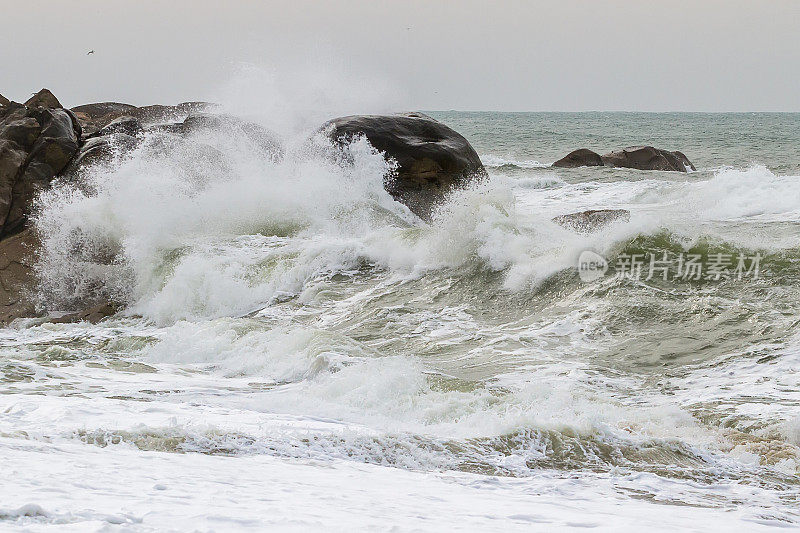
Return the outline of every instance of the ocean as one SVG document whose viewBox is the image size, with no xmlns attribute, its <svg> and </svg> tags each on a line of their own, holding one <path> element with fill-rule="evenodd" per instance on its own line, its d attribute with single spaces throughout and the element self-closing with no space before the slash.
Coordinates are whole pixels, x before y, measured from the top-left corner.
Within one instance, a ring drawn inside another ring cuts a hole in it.
<svg viewBox="0 0 800 533">
<path fill-rule="evenodd" d="M 0 506 L 0 529 L 99 531 L 231 530 L 585 530 L 770 530 L 800 523 L 800 114 L 604 113 L 505 113 L 444 111 L 428 113 L 468 138 L 489 172 L 489 180 L 453 195 L 426 224 L 384 192 L 387 163 L 363 140 L 352 143 L 347 164 L 304 151 L 306 132 L 287 138 L 287 156 L 279 163 L 217 131 L 164 150 L 164 140 L 153 133 L 133 153 L 43 193 L 34 222 L 43 241 L 40 298 L 52 309 L 67 309 L 94 295 L 118 301 L 123 311 L 98 325 L 20 320 L 0 331 L 0 467 L 6 487 Z M 642 143 L 685 153 L 698 170 L 686 173 L 604 168 L 552 169 L 549 164 L 582 146 L 603 153 Z M 561 227 L 553 217 L 591 209 L 626 209 L 631 215 L 587 233 Z M 599 258 L 601 270 L 588 280 L 578 268 L 586 254 Z"/>
</svg>

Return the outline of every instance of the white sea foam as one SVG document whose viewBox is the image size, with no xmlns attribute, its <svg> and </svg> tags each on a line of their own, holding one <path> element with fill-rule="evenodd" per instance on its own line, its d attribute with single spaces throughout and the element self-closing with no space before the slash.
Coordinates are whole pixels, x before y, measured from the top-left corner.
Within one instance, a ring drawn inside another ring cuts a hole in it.
<svg viewBox="0 0 800 533">
<path fill-rule="evenodd" d="M 42 296 L 52 309 L 99 297 L 118 298 L 128 311 L 102 324 L 46 324 L 0 330 L 0 371 L 12 393 L 0 395 L 0 470 L 14 472 L 17 488 L 3 500 L 0 518 L 24 526 L 98 528 L 120 523 L 133 531 L 157 527 L 260 528 L 286 524 L 303 528 L 342 524 L 383 529 L 399 521 L 411 528 L 450 527 L 457 518 L 466 529 L 517 526 L 662 528 L 782 525 L 799 517 L 784 501 L 798 466 L 795 340 L 751 347 L 781 358 L 767 365 L 739 352 L 679 366 L 638 321 L 674 319 L 654 304 L 647 287 L 625 300 L 623 285 L 546 282 L 573 265 L 581 251 L 590 249 L 610 257 L 633 238 L 666 230 L 689 242 L 703 236 L 772 250 L 796 247 L 796 233 L 764 222 L 797 222 L 797 177 L 778 176 L 761 167 L 722 170 L 707 178 L 647 175 L 647 179 L 572 182 L 531 163 L 522 177 L 493 172 L 489 181 L 453 194 L 428 225 L 390 197 L 382 186 L 390 165 L 362 139 L 350 146 L 344 164 L 307 148 L 307 133 L 325 105 L 307 114 L 270 102 L 264 122 L 282 133 L 288 152 L 281 162 L 222 132 L 199 133 L 182 142 L 152 133 L 129 157 L 86 174 L 81 188 L 64 184 L 43 195 L 35 222 L 43 237 Z M 597 208 L 628 208 L 632 217 L 583 236 L 552 222 L 555 215 Z M 665 295 L 658 303 L 686 299 L 701 310 L 687 319 L 714 317 L 723 295 Z M 247 83 L 231 89 L 228 110 L 247 109 Z M 218 165 L 196 163 L 209 144 L 219 152 Z M 770 327 L 791 328 L 790 312 L 775 311 Z M 45 476 L 62 491 L 43 496 L 38 487 Z M 781 397 L 783 403 L 752 403 L 752 395 Z M 240 488 L 236 502 L 223 494 L 233 483 Z M 761 310 L 747 315 L 762 330 Z M 86 470 L 102 490 L 85 485 Z M 284 85 L 266 94 L 287 93 Z"/>
<path fill-rule="evenodd" d="M 490 271 L 502 272 L 508 290 L 530 290 L 558 271 L 573 266 L 585 248 L 608 254 L 619 244 L 638 235 L 667 230 L 692 240 L 716 230 L 707 225 L 722 220 L 796 220 L 800 214 L 789 191 L 800 188 L 798 178 L 776 176 L 761 166 L 744 171 L 726 170 L 704 181 L 647 181 L 567 184 L 557 178 L 543 177 L 539 188 L 502 177 L 455 194 L 439 209 L 431 226 L 423 223 L 387 194 L 381 185 L 389 169 L 381 156 L 362 139 L 349 148 L 353 164 L 336 163 L 298 148 L 278 164 L 249 146 L 233 144 L 223 132 L 191 139 L 162 152 L 163 140 L 156 135 L 115 167 L 98 169 L 88 177 L 95 194 L 84 193 L 67 184 L 43 195 L 36 225 L 44 235 L 43 292 L 52 309 L 99 295 L 125 300 L 133 310 L 164 324 L 180 319 L 228 316 L 250 312 L 281 298 L 299 294 L 327 275 L 354 271 L 365 265 L 406 276 L 417 276 L 432 270 L 478 265 Z M 589 236 L 575 234 L 549 221 L 555 215 L 601 207 L 630 209 L 631 222 L 618 222 Z M 719 233 L 719 237 L 745 246 L 782 248 L 794 246 L 792 235 L 737 232 Z M 195 166 L 195 153 L 206 143 L 212 143 L 226 156 L 227 170 Z M 112 262 L 98 260 L 110 251 L 117 253 Z"/>
<path fill-rule="evenodd" d="M 543 168 L 550 166 L 535 160 L 517 160 L 512 158 L 508 158 L 491 154 L 480 155 L 482 163 L 487 167 L 492 168 L 496 168 L 508 166 L 522 168 L 520 169 Z"/>
</svg>

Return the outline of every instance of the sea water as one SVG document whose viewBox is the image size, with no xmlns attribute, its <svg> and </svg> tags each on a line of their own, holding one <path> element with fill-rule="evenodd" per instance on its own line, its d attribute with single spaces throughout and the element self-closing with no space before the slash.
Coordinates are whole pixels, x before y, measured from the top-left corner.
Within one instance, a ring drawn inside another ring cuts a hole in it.
<svg viewBox="0 0 800 533">
<path fill-rule="evenodd" d="M 800 517 L 800 114 L 487 113 L 428 112 L 470 139 L 490 173 L 487 181 L 450 196 L 428 224 L 392 199 L 382 186 L 392 167 L 362 138 L 349 146 L 346 164 L 323 156 L 306 142 L 313 129 L 303 124 L 282 130 L 287 153 L 281 162 L 223 131 L 201 131 L 181 140 L 154 131 L 134 151 L 55 186 L 40 197 L 34 222 L 43 239 L 38 298 L 51 311 L 75 309 L 91 298 L 111 299 L 122 312 L 98 325 L 21 320 L 0 331 L 0 529 L 111 531 L 314 529 L 435 530 L 643 530 L 752 530 L 798 526 Z M 640 143 L 685 152 L 698 169 L 688 173 L 602 168 L 557 169 L 548 165 L 580 146 L 602 153 Z M 684 277 L 676 269 L 647 279 L 650 256 L 697 257 L 706 267 L 716 254 L 760 264 L 743 275 Z M 584 234 L 561 227 L 551 218 L 585 209 L 630 210 L 630 217 Z M 608 261 L 609 272 L 588 284 L 578 275 L 578 257 L 588 249 Z M 643 259 L 641 276 L 623 267 L 632 255 Z M 269 117 L 236 113 L 275 128 Z"/>
</svg>

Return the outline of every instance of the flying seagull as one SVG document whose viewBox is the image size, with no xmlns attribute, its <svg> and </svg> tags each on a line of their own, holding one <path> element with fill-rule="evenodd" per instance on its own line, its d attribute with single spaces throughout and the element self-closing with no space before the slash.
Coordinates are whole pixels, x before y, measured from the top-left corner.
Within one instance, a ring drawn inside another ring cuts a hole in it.
<svg viewBox="0 0 800 533">
<path fill-rule="evenodd" d="M 89 55 L 94 54 L 94 50 L 89 50 L 91 51 L 88 51 L 86 55 Z"/>
</svg>

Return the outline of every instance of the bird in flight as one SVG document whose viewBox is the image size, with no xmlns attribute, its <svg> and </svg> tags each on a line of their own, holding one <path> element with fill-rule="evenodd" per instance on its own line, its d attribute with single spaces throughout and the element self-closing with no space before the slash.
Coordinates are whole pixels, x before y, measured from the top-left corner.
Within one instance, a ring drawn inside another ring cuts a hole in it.
<svg viewBox="0 0 800 533">
<path fill-rule="evenodd" d="M 94 54 L 94 50 L 89 50 L 91 51 L 88 51 L 86 55 L 89 55 Z"/>
</svg>

